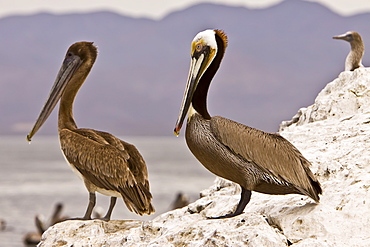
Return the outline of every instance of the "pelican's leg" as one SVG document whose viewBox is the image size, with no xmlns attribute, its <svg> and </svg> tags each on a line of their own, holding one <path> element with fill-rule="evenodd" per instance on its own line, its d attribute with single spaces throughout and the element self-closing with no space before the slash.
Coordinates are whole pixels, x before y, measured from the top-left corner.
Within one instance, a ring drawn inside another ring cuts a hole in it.
<svg viewBox="0 0 370 247">
<path fill-rule="evenodd" d="M 110 205 L 108 210 L 106 214 L 102 219 L 102 220 L 107 221 L 109 221 L 114 207 L 116 203 L 117 198 L 115 197 L 111 197 Z"/>
<path fill-rule="evenodd" d="M 88 207 L 84 216 L 82 219 L 87 220 L 91 220 L 91 215 L 96 202 L 96 196 L 94 192 L 90 192 L 89 195 L 89 202 Z"/>
<path fill-rule="evenodd" d="M 243 213 L 243 211 L 248 203 L 249 203 L 251 196 L 251 191 L 246 189 L 242 187 L 241 186 L 242 190 L 241 193 L 241 197 L 238 205 L 233 215 L 231 216 L 235 216 Z"/>
<path fill-rule="evenodd" d="M 246 206 L 250 200 L 251 196 L 251 191 L 246 189 L 242 187 L 241 186 L 242 190 L 241 193 L 241 197 L 238 205 L 234 213 L 223 215 L 225 216 L 213 217 L 209 217 L 209 219 L 217 219 L 228 218 L 236 216 L 243 213 L 243 211 Z"/>
</svg>

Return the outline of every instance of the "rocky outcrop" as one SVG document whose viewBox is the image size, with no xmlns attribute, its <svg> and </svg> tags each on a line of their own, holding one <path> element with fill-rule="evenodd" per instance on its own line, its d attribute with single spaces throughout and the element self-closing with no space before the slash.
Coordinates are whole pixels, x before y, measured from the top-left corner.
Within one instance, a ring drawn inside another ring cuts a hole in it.
<svg viewBox="0 0 370 247">
<path fill-rule="evenodd" d="M 352 115 L 365 113 L 370 111 L 369 109 L 370 101 L 369 103 L 370 95 L 370 79 L 369 72 L 370 68 L 360 68 L 362 69 L 357 69 L 353 72 L 342 72 L 338 78 L 327 84 L 325 88 L 320 92 L 315 100 L 314 104 L 306 108 L 301 108 L 295 116 L 291 120 L 282 122 L 280 126 L 280 132 L 288 126 L 293 125 L 298 126 L 317 121 L 324 120 L 328 118 L 333 119 L 338 119 L 352 116 Z"/>
<path fill-rule="evenodd" d="M 292 246 L 296 247 L 311 246 L 369 246 L 370 240 L 370 93 L 370 69 L 358 69 L 353 72 L 342 72 L 338 78 L 328 84 L 317 97 L 313 105 L 301 110 L 294 120 L 283 128 L 281 134 L 296 146 L 312 164 L 311 168 L 322 184 L 323 192 L 319 205 L 306 196 L 296 195 L 266 195 L 253 192 L 251 200 L 242 215 L 226 219 L 210 219 L 206 217 L 223 215 L 234 210 L 238 202 L 240 190 L 239 186 L 218 177 L 210 188 L 201 192 L 201 198 L 185 207 L 165 213 L 150 221 L 116 221 L 104 222 L 99 220 L 85 221 L 67 221 L 55 225 L 46 231 L 39 246 L 189 246 Z"/>
</svg>

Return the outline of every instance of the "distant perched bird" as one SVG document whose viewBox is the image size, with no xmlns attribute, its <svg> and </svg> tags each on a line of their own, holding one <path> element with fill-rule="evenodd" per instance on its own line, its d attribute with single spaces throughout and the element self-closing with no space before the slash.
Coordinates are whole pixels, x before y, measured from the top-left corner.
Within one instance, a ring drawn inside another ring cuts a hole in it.
<svg viewBox="0 0 370 247">
<path fill-rule="evenodd" d="M 110 206 L 103 220 L 110 220 L 111 215 L 116 202 L 117 197 L 121 197 L 130 211 L 134 212 L 140 215 L 153 213 L 154 209 L 151 203 L 152 196 L 149 189 L 148 173 L 145 162 L 136 147 L 119 139 L 108 133 L 91 129 L 78 129 L 73 117 L 73 103 L 76 95 L 89 73 L 97 57 L 97 49 L 92 42 L 79 42 L 70 46 L 64 60 L 48 98 L 32 130 L 26 138 L 30 142 L 32 137 L 44 123 L 60 99 L 58 122 L 58 129 L 61 148 L 72 169 L 78 176 L 82 178 L 89 193 L 89 204 L 83 219 L 87 220 L 92 218 L 90 217 L 96 202 L 95 191 L 111 197 Z"/>
<path fill-rule="evenodd" d="M 176 209 L 181 208 L 188 205 L 189 204 L 189 200 L 187 196 L 184 193 L 180 192 L 178 193 L 177 193 L 176 197 L 172 204 L 171 209 Z"/>
<path fill-rule="evenodd" d="M 191 44 L 191 64 L 185 91 L 178 119 L 176 123 L 174 133 L 178 135 L 187 114 L 188 118 L 185 136 L 188 147 L 197 159 L 211 172 L 219 176 L 237 183 L 241 186 L 241 197 L 235 212 L 217 218 L 231 217 L 241 214 L 251 198 L 251 191 L 255 191 L 268 194 L 285 194 L 294 193 L 306 195 L 318 202 L 322 190 L 318 181 L 309 168 L 311 164 L 291 143 L 278 134 L 267 133 L 219 116 L 211 117 L 207 109 L 206 102 L 209 86 L 221 63 L 227 44 L 227 36 L 222 30 L 207 30 L 197 34 Z"/>
<path fill-rule="evenodd" d="M 4 231 L 6 228 L 6 221 L 2 219 L 0 219 L 0 231 Z"/>
<path fill-rule="evenodd" d="M 40 242 L 42 235 L 47 229 L 48 227 L 52 226 L 57 223 L 58 223 L 67 219 L 68 218 L 64 216 L 60 216 L 63 208 L 63 204 L 58 202 L 55 206 L 54 211 L 51 216 L 50 221 L 48 224 L 38 215 L 35 216 L 35 223 L 37 230 L 37 232 L 30 232 L 25 235 L 23 240 L 26 245 L 36 245 Z"/>
<path fill-rule="evenodd" d="M 345 71 L 353 71 L 359 67 L 363 67 L 362 63 L 362 59 L 364 52 L 364 45 L 361 36 L 358 32 L 353 31 L 349 31 L 344 34 L 332 37 L 334 38 L 332 39 L 341 39 L 349 42 L 351 46 L 351 50 L 348 55 L 345 62 Z"/>
</svg>

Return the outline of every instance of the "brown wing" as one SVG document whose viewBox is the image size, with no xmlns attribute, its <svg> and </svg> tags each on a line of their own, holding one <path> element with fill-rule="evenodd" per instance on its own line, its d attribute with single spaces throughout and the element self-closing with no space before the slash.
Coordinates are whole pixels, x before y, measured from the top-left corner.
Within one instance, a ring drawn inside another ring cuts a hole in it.
<svg viewBox="0 0 370 247">
<path fill-rule="evenodd" d="M 211 130 L 217 139 L 235 153 L 241 156 L 246 160 L 255 164 L 263 171 L 268 173 L 279 179 L 294 185 L 300 190 L 304 190 L 305 194 L 317 201 L 319 200 L 318 194 L 321 194 L 321 188 L 319 183 L 312 173 L 309 168 L 311 164 L 291 143 L 281 136 L 277 134 L 273 134 L 264 132 L 244 125 L 222 117 L 216 116 L 211 119 Z"/>
<path fill-rule="evenodd" d="M 151 203 L 152 196 L 149 190 L 149 185 L 146 165 L 141 155 L 133 145 L 124 142 L 108 133 L 89 129 L 81 129 L 73 130 L 63 129 L 59 131 L 61 147 L 68 161 L 85 177 L 93 184 L 102 189 L 115 191 L 120 193 L 129 210 L 141 215 L 153 213 L 154 209 Z"/>
</svg>

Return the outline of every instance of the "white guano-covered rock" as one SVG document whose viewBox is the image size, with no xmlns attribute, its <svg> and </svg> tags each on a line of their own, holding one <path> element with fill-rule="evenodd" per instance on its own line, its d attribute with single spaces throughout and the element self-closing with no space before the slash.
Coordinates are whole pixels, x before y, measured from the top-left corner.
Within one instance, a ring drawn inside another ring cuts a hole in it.
<svg viewBox="0 0 370 247">
<path fill-rule="evenodd" d="M 280 127 L 280 131 L 293 124 L 297 126 L 317 121 L 324 120 L 328 118 L 335 118 L 337 119 L 349 117 L 353 115 L 369 112 L 370 98 L 370 79 L 369 72 L 370 68 L 361 68 L 354 71 L 355 72 L 346 71 L 341 73 L 338 78 L 327 84 L 325 88 L 318 94 L 314 104 L 306 108 L 301 108 L 295 116 L 289 121 L 283 121 Z"/>
<path fill-rule="evenodd" d="M 301 195 L 267 195 L 253 192 L 251 200 L 242 214 L 233 218 L 211 220 L 206 217 L 223 215 L 234 210 L 239 200 L 240 187 L 231 182 L 218 178 L 210 188 L 201 192 L 201 198 L 185 207 L 165 213 L 150 221 L 116 221 L 104 222 L 99 220 L 85 221 L 68 221 L 57 224 L 46 231 L 39 246 L 203 246 L 291 246 L 295 247 L 344 246 L 370 246 L 370 96 L 370 69 L 363 68 L 350 72 L 342 72 L 338 78 L 328 84 L 317 97 L 314 104 L 300 111 L 290 123 L 284 126 L 281 134 L 295 145 L 312 164 L 311 170 L 315 173 L 322 185 L 323 191 L 320 203 L 316 204 L 312 199 Z"/>
</svg>

